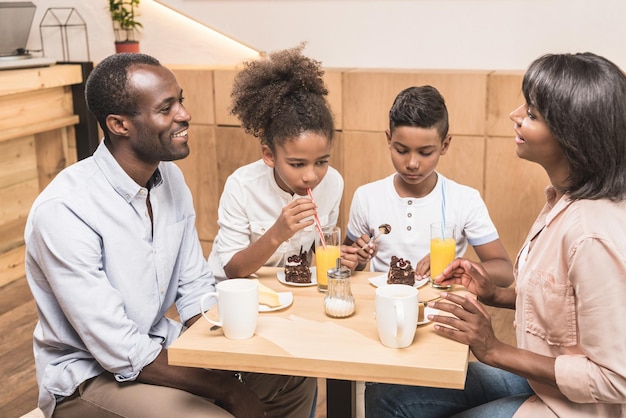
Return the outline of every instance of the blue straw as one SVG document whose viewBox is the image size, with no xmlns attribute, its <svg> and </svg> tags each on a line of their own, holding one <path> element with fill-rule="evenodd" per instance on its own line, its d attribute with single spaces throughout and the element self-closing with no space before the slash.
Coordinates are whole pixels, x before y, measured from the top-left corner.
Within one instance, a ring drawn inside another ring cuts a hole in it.
<svg viewBox="0 0 626 418">
<path fill-rule="evenodd" d="M 441 233 L 442 241 L 443 241 L 445 237 L 446 215 L 445 217 L 446 209 L 445 187 L 445 183 L 442 177 L 441 179 L 441 208 L 442 214 Z"/>
</svg>

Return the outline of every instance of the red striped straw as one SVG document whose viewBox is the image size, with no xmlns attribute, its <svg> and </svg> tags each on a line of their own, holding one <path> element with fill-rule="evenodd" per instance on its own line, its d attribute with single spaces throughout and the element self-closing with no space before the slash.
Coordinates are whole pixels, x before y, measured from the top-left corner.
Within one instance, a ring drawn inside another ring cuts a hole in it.
<svg viewBox="0 0 626 418">
<path fill-rule="evenodd" d="M 314 216 L 314 217 L 316 228 L 319 234 L 323 248 L 325 249 L 326 248 L 326 244 L 324 236 L 322 229 L 321 223 L 317 214 L 316 212 Z M 313 202 L 315 202 L 310 188 L 308 188 L 307 191 L 308 195 Z"/>
</svg>

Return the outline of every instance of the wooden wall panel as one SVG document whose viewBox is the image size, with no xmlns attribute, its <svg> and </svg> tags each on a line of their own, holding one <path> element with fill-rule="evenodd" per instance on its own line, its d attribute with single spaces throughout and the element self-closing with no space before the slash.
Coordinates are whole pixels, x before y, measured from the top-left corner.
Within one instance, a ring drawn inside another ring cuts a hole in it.
<svg viewBox="0 0 626 418">
<path fill-rule="evenodd" d="M 0 189 L 29 180 L 38 178 L 37 163 L 34 145 L 34 136 L 28 136 L 8 141 L 0 142 Z"/>
<path fill-rule="evenodd" d="M 230 96 L 234 80 L 237 70 L 233 69 L 220 69 L 214 71 L 215 99 L 216 124 L 226 126 L 239 126 L 240 122 L 236 116 L 231 114 L 230 111 L 232 101 Z"/>
<path fill-rule="evenodd" d="M 524 103 L 524 99 L 521 91 L 523 72 L 516 72 L 496 71 L 490 75 L 488 79 L 487 98 L 487 134 L 490 136 L 513 136 L 514 134 L 512 127 L 513 123 L 509 118 L 509 114 L 515 109 Z"/>
<path fill-rule="evenodd" d="M 3 131 L 20 126 L 28 126 L 38 122 L 58 119 L 73 115 L 73 109 L 71 92 L 69 87 L 57 87 L 53 88 L 35 91 L 26 93 L 4 96 L 0 96 L 0 131 Z"/>
<path fill-rule="evenodd" d="M 30 209 L 30 207 L 40 191 L 37 178 L 29 180 L 0 189 L 0 218 L 3 224 L 26 218 Z"/>
<path fill-rule="evenodd" d="M 65 154 L 65 158 L 68 166 L 73 164 L 78 161 L 78 151 L 76 143 L 76 137 L 75 126 L 71 125 L 61 130 L 60 134 L 62 135 L 63 146 Z"/>
<path fill-rule="evenodd" d="M 3 237 L 0 241 L 0 254 L 1 254 L 18 247 L 24 244 L 24 231 L 26 220 L 26 215 L 13 220 L 3 220 L 3 222 L 0 226 L 0 237 Z"/>
<path fill-rule="evenodd" d="M 259 139 L 249 134 L 246 134 L 242 128 L 238 127 L 220 127 L 216 128 L 216 150 L 218 173 L 217 182 L 218 199 L 221 196 L 226 179 L 238 168 L 261 158 L 261 147 Z"/>
<path fill-rule="evenodd" d="M 77 65 L 59 65 L 48 67 L 0 72 L 0 286 L 24 276 L 24 245 L 23 234 L 26 218 L 34 200 L 40 192 L 59 171 L 77 160 L 74 124 L 80 120 L 74 113 L 70 84 L 80 83 L 82 79 L 81 67 Z"/>
<path fill-rule="evenodd" d="M 82 82 L 82 74 L 80 65 L 59 65 L 48 67 L 0 72 L 0 286 L 24 276 L 24 226 L 32 203 L 40 192 L 60 170 L 77 160 L 74 124 L 78 123 L 78 117 L 73 110 L 71 85 Z"/>
<path fill-rule="evenodd" d="M 174 162 L 181 168 L 194 199 L 194 206 L 197 218 L 196 227 L 201 240 L 212 240 L 217 232 L 216 216 L 218 203 L 216 197 L 218 184 L 216 180 L 218 176 L 215 138 L 215 127 L 211 125 L 194 125 L 190 126 L 189 141 L 190 153 L 187 158 Z"/>
<path fill-rule="evenodd" d="M 211 70 L 202 68 L 194 69 L 186 69 L 173 67 L 173 71 L 179 84 L 183 90 L 184 102 L 185 107 L 190 113 L 192 117 L 191 124 L 215 124 L 215 110 L 213 98 L 214 94 L 213 87 L 213 74 Z"/>
<path fill-rule="evenodd" d="M 343 131 L 341 139 L 343 144 L 342 167 L 341 172 L 343 176 L 345 185 L 340 212 L 339 224 L 342 228 L 344 236 L 349 214 L 350 206 L 354 193 L 359 186 L 385 177 L 395 172 L 389 154 L 386 138 L 383 132 Z"/>
<path fill-rule="evenodd" d="M 330 154 L 329 165 L 337 170 L 341 173 L 345 173 L 344 164 L 345 156 L 347 152 L 345 147 L 344 134 L 343 132 L 337 131 L 331 144 L 331 149 Z"/>
<path fill-rule="evenodd" d="M 24 276 L 24 230 L 26 219 L 26 215 L 13 220 L 7 220 L 3 219 L 0 225 L 0 286 Z"/>
<path fill-rule="evenodd" d="M 513 261 L 524 240 L 529 229 L 545 202 L 544 190 L 549 184 L 549 180 L 544 170 L 538 165 L 521 159 L 517 157 L 514 150 L 515 145 L 512 137 L 492 137 L 487 140 L 488 157 L 486 163 L 486 185 L 485 200 L 493 221 L 498 229 L 502 242 Z"/>
<path fill-rule="evenodd" d="M 70 141 L 74 143 L 74 132 L 73 127 L 69 127 L 40 133 L 35 135 L 35 144 L 37 159 L 37 168 L 39 176 L 39 184 L 41 190 L 64 168 L 77 160 L 75 145 L 71 149 L 69 146 Z"/>
<path fill-rule="evenodd" d="M 0 254 L 0 286 L 4 285 L 13 281 L 25 277 L 25 272 L 24 268 L 25 260 L 25 246 L 20 246 Z"/>
<path fill-rule="evenodd" d="M 326 69 L 323 78 L 329 92 L 327 98 L 331 111 L 333 114 L 336 130 L 343 130 L 343 108 L 342 104 L 343 96 L 343 72 L 339 70 Z"/>
<path fill-rule="evenodd" d="M 201 210 L 198 216 L 198 229 L 201 239 L 210 239 L 212 241 L 218 230 L 216 217 L 218 205 L 218 186 L 215 180 L 218 176 L 218 169 L 216 149 L 216 126 L 204 126 L 199 128 L 197 133 L 200 140 L 198 143 L 197 157 L 200 164 L 198 173 L 199 177 L 198 187 L 200 191 L 195 198 Z"/>
<path fill-rule="evenodd" d="M 485 130 L 486 92 L 488 71 L 426 71 L 422 72 L 376 71 L 346 71 L 343 80 L 343 130 L 352 130 L 383 131 L 388 128 L 388 113 L 394 99 L 401 90 L 411 86 L 431 85 L 439 90 L 445 100 L 449 111 L 450 133 L 461 135 L 484 135 Z"/>
<path fill-rule="evenodd" d="M 453 136 L 448 152 L 440 158 L 437 168 L 443 175 L 457 182 L 474 188 L 478 190 L 484 198 L 484 181 L 485 177 L 484 168 L 484 163 L 486 156 L 485 137 Z"/>
<path fill-rule="evenodd" d="M 0 95 L 5 96 L 25 92 L 82 83 L 82 74 L 80 65 L 54 65 L 49 67 L 11 70 L 3 70 L 0 85 Z"/>
</svg>

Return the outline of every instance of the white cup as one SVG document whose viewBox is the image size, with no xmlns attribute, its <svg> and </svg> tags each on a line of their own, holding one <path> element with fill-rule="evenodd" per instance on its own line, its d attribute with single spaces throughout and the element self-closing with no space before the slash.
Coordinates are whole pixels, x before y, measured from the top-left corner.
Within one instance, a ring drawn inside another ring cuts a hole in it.
<svg viewBox="0 0 626 418">
<path fill-rule="evenodd" d="M 225 337 L 230 339 L 239 340 L 249 338 L 253 336 L 256 328 L 258 315 L 258 286 L 257 282 L 247 279 L 230 279 L 219 282 L 216 286 L 217 292 L 212 292 L 204 294 L 200 300 L 200 305 L 201 313 L 208 322 L 214 325 L 222 327 Z M 218 301 L 219 321 L 216 321 L 210 318 L 205 314 L 204 301 L 211 297 L 215 297 Z"/>
<path fill-rule="evenodd" d="M 402 284 L 390 284 L 376 288 L 375 301 L 376 319 L 379 336 L 382 344 L 391 348 L 404 348 L 412 345 L 416 330 L 418 314 L 418 290 L 414 287 Z"/>
</svg>

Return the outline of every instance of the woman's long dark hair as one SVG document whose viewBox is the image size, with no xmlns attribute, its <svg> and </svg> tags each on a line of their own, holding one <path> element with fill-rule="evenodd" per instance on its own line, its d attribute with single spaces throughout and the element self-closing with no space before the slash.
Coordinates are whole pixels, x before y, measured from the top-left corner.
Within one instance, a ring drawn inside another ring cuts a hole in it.
<svg viewBox="0 0 626 418">
<path fill-rule="evenodd" d="M 606 198 L 616 201 L 624 199 L 626 194 L 626 76 L 616 65 L 604 58 L 591 53 L 553 54 L 542 56 L 531 64 L 523 79 L 522 90 L 528 105 L 537 110 L 544 118 L 548 127 L 562 148 L 570 166 L 569 183 L 565 190 L 572 199 L 595 199 Z"/>
</svg>

